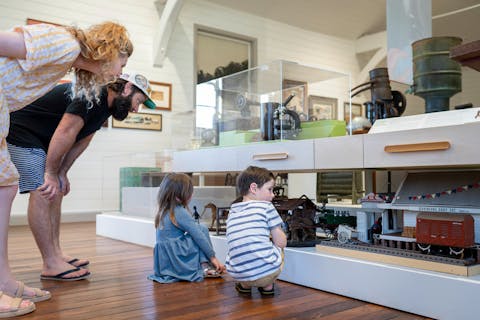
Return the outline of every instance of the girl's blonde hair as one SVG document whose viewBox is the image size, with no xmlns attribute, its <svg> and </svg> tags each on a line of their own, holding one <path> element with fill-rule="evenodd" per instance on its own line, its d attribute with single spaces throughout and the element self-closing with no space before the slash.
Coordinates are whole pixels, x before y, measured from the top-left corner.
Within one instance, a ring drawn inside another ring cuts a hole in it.
<svg viewBox="0 0 480 320">
<path fill-rule="evenodd" d="M 88 71 L 74 68 L 75 78 L 73 93 L 73 97 L 84 97 L 91 103 L 98 100 L 101 86 L 102 86 L 112 79 L 107 79 L 105 74 L 110 68 L 112 61 L 120 57 L 130 57 L 133 52 L 133 45 L 129 38 L 128 32 L 125 27 L 117 23 L 108 21 L 100 24 L 94 25 L 85 30 L 70 26 L 65 28 L 78 40 L 81 50 L 80 55 L 87 59 L 101 62 L 101 74 L 98 75 Z"/>
<path fill-rule="evenodd" d="M 174 213 L 175 207 L 179 205 L 184 206 L 188 211 L 188 203 L 192 196 L 193 192 L 193 185 L 192 181 L 188 175 L 181 173 L 170 173 L 164 177 L 160 185 L 157 199 L 159 208 L 155 220 L 155 229 L 164 224 L 163 223 L 164 217 L 168 214 L 173 224 L 177 225 Z"/>
</svg>

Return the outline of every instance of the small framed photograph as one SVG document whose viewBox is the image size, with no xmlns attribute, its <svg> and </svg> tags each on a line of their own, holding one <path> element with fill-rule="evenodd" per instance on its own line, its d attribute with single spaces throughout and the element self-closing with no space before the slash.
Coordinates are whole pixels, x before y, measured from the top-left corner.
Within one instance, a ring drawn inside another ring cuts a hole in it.
<svg viewBox="0 0 480 320">
<path fill-rule="evenodd" d="M 327 120 L 333 120 L 337 119 L 337 104 L 338 100 L 335 98 L 324 97 L 320 96 L 310 95 L 309 98 L 309 104 L 308 115 L 310 121 Z"/>
<path fill-rule="evenodd" d="M 364 106 L 361 104 L 356 103 L 352 103 L 351 106 L 352 114 L 352 118 L 358 117 L 361 116 L 365 116 Z M 344 106 L 344 120 L 347 122 L 345 123 L 349 123 L 350 119 L 349 103 L 345 101 Z"/>
<path fill-rule="evenodd" d="M 282 103 L 284 103 L 290 95 L 294 94 L 294 96 L 287 105 L 287 108 L 296 111 L 299 115 L 302 121 L 308 120 L 308 106 L 306 101 L 307 99 L 307 92 L 308 90 L 306 82 L 285 79 L 283 80 L 282 97 Z"/>
<path fill-rule="evenodd" d="M 151 113 L 133 113 L 129 112 L 128 116 L 123 121 L 119 121 L 112 118 L 112 127 L 115 128 L 141 129 L 142 130 L 151 130 L 162 131 L 162 115 L 158 113 L 153 114 Z"/>
<path fill-rule="evenodd" d="M 151 97 L 156 105 L 156 110 L 171 111 L 172 95 L 172 84 L 152 81 L 150 81 L 150 85 L 152 90 L 151 93 Z"/>
</svg>

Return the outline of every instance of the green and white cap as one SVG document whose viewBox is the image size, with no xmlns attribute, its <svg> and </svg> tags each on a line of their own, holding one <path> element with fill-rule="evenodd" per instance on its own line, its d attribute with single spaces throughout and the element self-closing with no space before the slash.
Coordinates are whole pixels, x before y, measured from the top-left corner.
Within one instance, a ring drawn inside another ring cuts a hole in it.
<svg viewBox="0 0 480 320">
<path fill-rule="evenodd" d="M 132 83 L 134 85 L 144 93 L 147 97 L 146 101 L 143 104 L 147 107 L 151 109 L 155 109 L 156 105 L 155 104 L 151 98 L 151 88 L 149 82 L 147 78 L 140 74 L 135 73 L 127 74 L 125 73 L 120 76 L 120 78 Z"/>
</svg>

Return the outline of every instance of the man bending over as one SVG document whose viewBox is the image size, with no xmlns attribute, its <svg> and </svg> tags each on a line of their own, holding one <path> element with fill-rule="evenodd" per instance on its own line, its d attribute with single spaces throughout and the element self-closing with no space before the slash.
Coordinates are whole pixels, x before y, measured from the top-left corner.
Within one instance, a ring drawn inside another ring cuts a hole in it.
<svg viewBox="0 0 480 320">
<path fill-rule="evenodd" d="M 62 198 L 70 192 L 70 185 L 67 174 L 73 163 L 87 147 L 95 133 L 110 116 L 120 121 L 126 118 L 129 112 L 136 112 L 142 103 L 151 108 L 156 108 L 149 95 L 150 88 L 148 80 L 140 74 L 124 74 L 118 79 L 102 88 L 100 99 L 93 104 L 81 99 L 71 100 L 71 84 L 61 84 L 45 95 L 26 107 L 10 114 L 11 119 L 10 130 L 7 139 L 10 155 L 20 175 L 19 187 L 20 193 L 30 193 L 28 209 L 28 221 L 43 260 L 41 279 L 46 280 L 71 281 L 86 279 L 91 275 L 88 269 L 82 268 L 89 264 L 88 260 L 74 258 L 62 252 L 59 237 Z"/>
</svg>

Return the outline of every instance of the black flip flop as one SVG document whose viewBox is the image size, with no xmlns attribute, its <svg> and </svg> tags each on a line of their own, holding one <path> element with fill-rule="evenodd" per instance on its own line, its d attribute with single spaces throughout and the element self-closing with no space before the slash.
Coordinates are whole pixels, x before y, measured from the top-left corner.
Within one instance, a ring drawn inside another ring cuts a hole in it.
<svg viewBox="0 0 480 320">
<path fill-rule="evenodd" d="M 244 288 L 241 284 L 237 282 L 235 285 L 235 288 L 237 292 L 244 294 L 251 294 L 251 288 Z"/>
<path fill-rule="evenodd" d="M 40 275 L 40 279 L 43 280 L 65 281 L 74 281 L 86 279 L 90 277 L 91 273 L 89 272 L 83 275 L 74 277 L 64 277 L 65 275 L 78 271 L 83 270 L 79 268 L 74 268 L 58 274 L 53 276 Z"/>
<path fill-rule="evenodd" d="M 77 258 L 75 258 L 67 262 L 69 264 L 73 265 L 73 266 L 78 268 L 87 267 L 89 265 L 89 261 L 88 261 L 84 263 L 79 265 L 75 265 L 74 263 L 80 260 Z"/>
<path fill-rule="evenodd" d="M 274 287 L 274 285 L 272 285 L 272 289 L 268 290 L 263 289 L 262 287 L 258 287 L 258 291 L 259 291 L 261 295 L 266 296 L 273 296 L 275 292 Z"/>
</svg>

